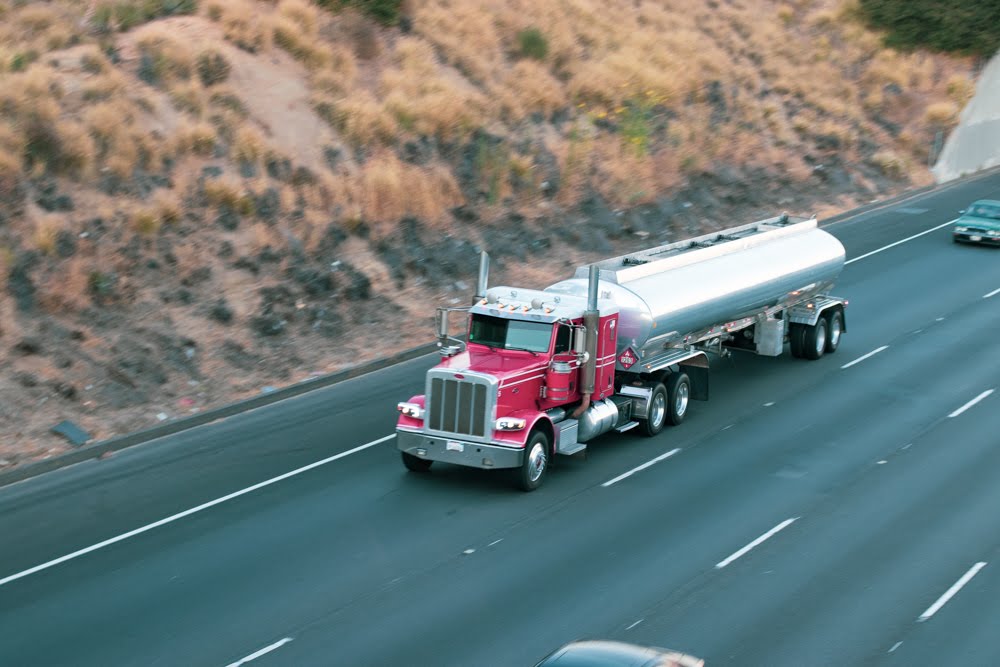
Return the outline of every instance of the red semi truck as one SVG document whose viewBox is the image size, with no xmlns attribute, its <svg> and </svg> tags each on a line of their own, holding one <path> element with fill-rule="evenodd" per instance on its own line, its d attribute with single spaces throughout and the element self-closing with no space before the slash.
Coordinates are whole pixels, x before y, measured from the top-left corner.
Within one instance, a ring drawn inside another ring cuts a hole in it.
<svg viewBox="0 0 1000 667">
<path fill-rule="evenodd" d="M 481 255 L 477 296 L 471 308 L 438 308 L 437 325 L 441 362 L 427 372 L 425 392 L 398 404 L 397 445 L 407 470 L 426 472 L 435 461 L 481 468 L 514 469 L 520 488 L 529 491 L 540 487 L 555 455 L 572 455 L 584 450 L 588 442 L 605 433 L 639 428 L 647 437 L 659 434 L 666 424 L 679 425 L 687 414 L 690 399 L 708 400 L 709 354 L 724 355 L 733 349 L 777 357 L 788 343 L 792 356 L 815 359 L 836 350 L 846 326 L 844 311 L 848 301 L 825 294 L 844 267 L 845 251 L 839 240 L 819 228 L 815 218 L 795 218 L 784 215 L 580 267 L 574 276 L 541 290 L 505 286 L 488 288 L 489 256 Z M 466 342 L 449 336 L 449 315 L 453 310 L 468 313 Z"/>
</svg>

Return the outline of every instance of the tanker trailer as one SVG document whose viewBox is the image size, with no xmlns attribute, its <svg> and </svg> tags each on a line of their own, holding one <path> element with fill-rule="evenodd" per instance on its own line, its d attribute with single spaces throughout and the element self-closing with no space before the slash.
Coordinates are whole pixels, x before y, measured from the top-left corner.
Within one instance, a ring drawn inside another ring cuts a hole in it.
<svg viewBox="0 0 1000 667">
<path fill-rule="evenodd" d="M 816 219 L 780 216 L 580 267 L 573 277 L 540 290 L 488 286 L 488 257 L 482 253 L 477 299 L 470 308 L 438 308 L 437 317 L 441 362 L 428 371 L 425 393 L 398 404 L 397 443 L 405 466 L 412 471 L 427 471 L 435 460 L 479 468 L 512 468 L 522 489 L 533 490 L 541 484 L 555 454 L 570 455 L 586 450 L 586 442 L 613 430 L 621 432 L 639 427 L 646 436 L 658 435 L 666 424 L 679 425 L 687 414 L 690 399 L 708 400 L 709 354 L 726 355 L 733 349 L 769 356 L 780 356 L 787 341 L 793 357 L 817 359 L 836 350 L 845 329 L 845 300 L 826 294 L 843 268 L 846 251 L 837 239 L 819 228 Z M 457 310 L 469 313 L 466 342 L 449 337 L 448 313 Z"/>
</svg>

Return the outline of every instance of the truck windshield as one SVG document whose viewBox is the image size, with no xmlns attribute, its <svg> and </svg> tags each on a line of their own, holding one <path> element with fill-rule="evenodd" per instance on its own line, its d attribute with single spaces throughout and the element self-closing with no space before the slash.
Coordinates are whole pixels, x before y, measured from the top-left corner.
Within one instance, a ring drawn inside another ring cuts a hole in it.
<svg viewBox="0 0 1000 667">
<path fill-rule="evenodd" d="M 553 329 L 551 324 L 508 319 L 485 315 L 477 314 L 472 316 L 469 342 L 497 348 L 525 350 L 538 353 L 548 351 Z"/>
</svg>

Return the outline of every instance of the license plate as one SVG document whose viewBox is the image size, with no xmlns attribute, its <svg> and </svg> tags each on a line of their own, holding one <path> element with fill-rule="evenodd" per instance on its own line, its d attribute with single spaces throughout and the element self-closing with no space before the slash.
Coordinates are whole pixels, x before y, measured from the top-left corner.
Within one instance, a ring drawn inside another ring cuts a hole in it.
<svg viewBox="0 0 1000 667">
<path fill-rule="evenodd" d="M 982 237 L 978 235 L 973 235 L 969 237 L 969 240 L 973 242 L 978 242 L 982 240 Z"/>
<path fill-rule="evenodd" d="M 449 451 L 464 452 L 464 444 L 460 442 L 454 441 L 446 441 L 446 450 Z"/>
</svg>

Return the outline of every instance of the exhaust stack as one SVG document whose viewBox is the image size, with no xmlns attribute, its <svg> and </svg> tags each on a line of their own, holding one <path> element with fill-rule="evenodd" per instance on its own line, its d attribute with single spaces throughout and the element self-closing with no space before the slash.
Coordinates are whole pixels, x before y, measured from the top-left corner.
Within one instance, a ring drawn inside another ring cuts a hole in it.
<svg viewBox="0 0 1000 667">
<path fill-rule="evenodd" d="M 488 287 L 488 281 L 490 261 L 489 254 L 485 251 L 481 251 L 477 288 L 476 294 L 474 298 L 474 303 L 485 298 Z"/>
<path fill-rule="evenodd" d="M 600 315 L 598 308 L 599 274 L 599 269 L 597 265 L 590 265 L 589 275 L 587 309 L 583 314 L 584 326 L 586 334 L 586 359 L 581 370 L 581 391 L 583 395 L 583 400 L 581 404 L 573 413 L 573 417 L 577 418 L 585 412 L 590 405 L 591 395 L 595 389 L 596 368 L 597 358 L 596 350 L 597 346 L 597 334 Z"/>
</svg>

